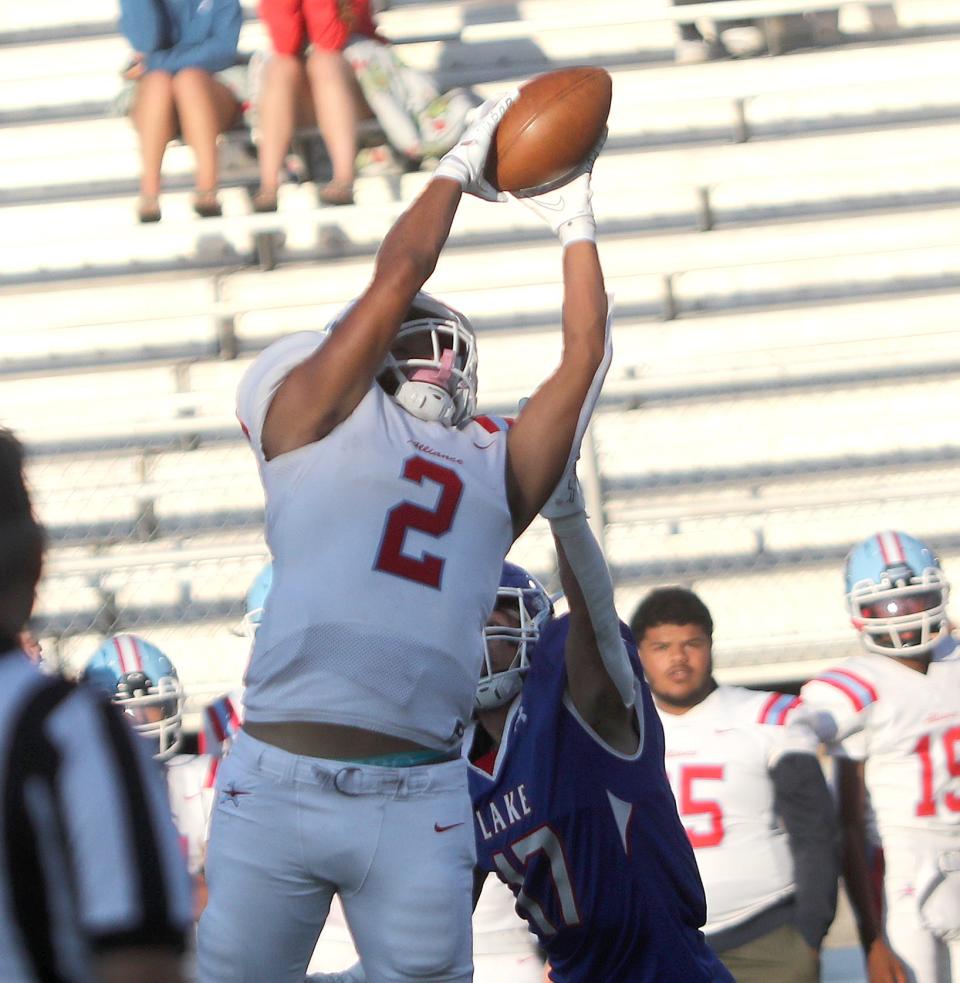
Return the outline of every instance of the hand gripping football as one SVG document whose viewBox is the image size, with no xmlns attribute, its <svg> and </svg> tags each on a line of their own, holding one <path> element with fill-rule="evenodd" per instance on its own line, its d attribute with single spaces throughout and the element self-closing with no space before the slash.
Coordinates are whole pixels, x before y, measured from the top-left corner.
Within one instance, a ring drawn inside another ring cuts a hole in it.
<svg viewBox="0 0 960 983">
<path fill-rule="evenodd" d="M 498 126 L 485 167 L 485 176 L 497 189 L 518 194 L 544 191 L 562 185 L 575 172 L 598 142 L 604 129 L 611 105 L 612 85 L 610 75 L 600 67 L 583 67 L 555 71 L 538 76 L 520 88 L 519 95 Z"/>
</svg>

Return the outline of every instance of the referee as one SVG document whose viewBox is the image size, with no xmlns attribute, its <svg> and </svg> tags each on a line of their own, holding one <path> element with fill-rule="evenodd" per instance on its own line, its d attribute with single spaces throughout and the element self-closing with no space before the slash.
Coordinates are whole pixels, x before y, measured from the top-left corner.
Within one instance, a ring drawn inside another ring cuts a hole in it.
<svg viewBox="0 0 960 983">
<path fill-rule="evenodd" d="M 41 981 L 73 983 L 182 983 L 181 957 L 191 913 L 188 881 L 160 778 L 145 748 L 114 707 L 95 693 L 41 673 L 21 650 L 17 639 L 30 614 L 42 565 L 43 533 L 33 514 L 24 481 L 22 448 L 10 432 L 0 428 L 0 979 L 5 983 Z"/>
</svg>

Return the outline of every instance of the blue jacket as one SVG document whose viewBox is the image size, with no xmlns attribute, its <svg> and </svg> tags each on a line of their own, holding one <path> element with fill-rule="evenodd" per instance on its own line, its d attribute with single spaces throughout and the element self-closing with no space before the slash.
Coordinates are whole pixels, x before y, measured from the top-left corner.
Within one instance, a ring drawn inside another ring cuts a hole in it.
<svg viewBox="0 0 960 983">
<path fill-rule="evenodd" d="M 160 70 L 174 73 L 194 66 L 214 73 L 235 64 L 242 15 L 239 0 L 120 0 L 122 32 L 135 50 L 145 55 L 147 71 Z"/>
</svg>

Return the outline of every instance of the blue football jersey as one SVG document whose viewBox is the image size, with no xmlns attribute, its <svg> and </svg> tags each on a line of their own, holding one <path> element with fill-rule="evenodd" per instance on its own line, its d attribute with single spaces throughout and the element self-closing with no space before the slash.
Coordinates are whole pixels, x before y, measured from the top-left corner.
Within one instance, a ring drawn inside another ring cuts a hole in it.
<svg viewBox="0 0 960 983">
<path fill-rule="evenodd" d="M 622 632 L 637 673 L 637 702 L 643 722 L 638 753 L 626 756 L 604 745 L 579 717 L 567 696 L 564 651 L 569 619 L 564 616 L 551 622 L 539 641 L 521 695 L 508 718 L 492 775 L 473 765 L 469 768 L 479 868 L 499 875 L 514 891 L 518 910 L 547 951 L 556 983 L 734 983 L 699 931 L 706 917 L 704 892 L 692 849 L 679 819 L 664 767 L 664 733 L 635 657 L 635 646 L 625 625 Z"/>
</svg>

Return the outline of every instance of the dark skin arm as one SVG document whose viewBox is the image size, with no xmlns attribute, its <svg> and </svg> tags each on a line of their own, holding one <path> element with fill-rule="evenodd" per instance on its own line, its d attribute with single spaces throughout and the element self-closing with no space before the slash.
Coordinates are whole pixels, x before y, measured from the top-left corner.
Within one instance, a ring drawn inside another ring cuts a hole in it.
<svg viewBox="0 0 960 983">
<path fill-rule="evenodd" d="M 508 436 L 507 488 L 515 539 L 523 532 L 550 496 L 560 479 L 573 442 L 582 405 L 595 374 L 603 358 L 607 303 L 600 263 L 595 243 L 575 241 L 563 252 L 563 352 L 560 364 L 555 371 L 536 391 L 525 405 Z"/>
<path fill-rule="evenodd" d="M 381 366 L 413 298 L 434 271 L 441 250 L 446 241 L 462 194 L 459 183 L 449 179 L 435 178 L 388 232 L 378 252 L 373 279 L 352 310 L 320 349 L 290 372 L 272 399 L 262 431 L 262 447 L 267 460 L 324 438 L 354 411 L 368 391 Z"/>
<path fill-rule="evenodd" d="M 598 737 L 611 747 L 624 754 L 636 753 L 639 738 L 635 708 L 626 707 L 602 660 L 585 600 L 567 560 L 560 541 L 555 539 L 562 586 L 569 606 L 569 628 L 565 648 L 568 692 L 577 712 Z"/>
<path fill-rule="evenodd" d="M 883 939 L 879 915 L 882 902 L 877 898 L 870 876 L 866 845 L 866 795 L 863 763 L 844 759 L 837 759 L 840 820 L 842 843 L 842 868 L 847 893 L 856 918 L 862 948 L 866 956 L 869 983 L 908 983 L 908 978 L 902 964 Z"/>
</svg>

